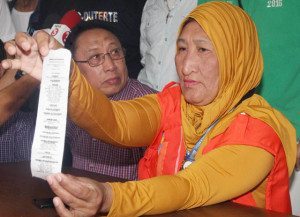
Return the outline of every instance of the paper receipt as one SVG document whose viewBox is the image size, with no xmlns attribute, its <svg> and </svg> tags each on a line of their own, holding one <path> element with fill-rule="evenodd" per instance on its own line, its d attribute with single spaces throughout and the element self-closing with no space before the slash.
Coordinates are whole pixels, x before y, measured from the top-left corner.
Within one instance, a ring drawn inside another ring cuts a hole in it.
<svg viewBox="0 0 300 217">
<path fill-rule="evenodd" d="M 57 50 L 51 50 L 48 55 L 44 58 L 43 65 L 42 82 L 41 80 L 37 117 L 31 155 L 31 170 L 32 176 L 38 177 L 44 179 L 49 175 L 53 173 L 61 172 L 64 148 L 66 127 L 67 108 L 69 84 L 69 78 L 71 58 L 71 54 L 69 50 L 65 49 L 59 49 Z"/>
</svg>

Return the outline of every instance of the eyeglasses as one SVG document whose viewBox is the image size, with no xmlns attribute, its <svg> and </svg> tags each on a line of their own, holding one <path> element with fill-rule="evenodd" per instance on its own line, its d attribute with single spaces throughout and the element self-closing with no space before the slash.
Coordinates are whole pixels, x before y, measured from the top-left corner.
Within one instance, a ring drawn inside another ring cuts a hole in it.
<svg viewBox="0 0 300 217">
<path fill-rule="evenodd" d="M 77 63 L 88 63 L 91 67 L 95 67 L 100 65 L 104 63 L 106 54 L 107 55 L 109 55 L 109 57 L 113 60 L 117 60 L 121 59 L 125 57 L 125 49 L 120 47 L 113 49 L 106 53 L 99 53 L 86 60 L 82 61 L 80 60 L 73 60 Z"/>
</svg>

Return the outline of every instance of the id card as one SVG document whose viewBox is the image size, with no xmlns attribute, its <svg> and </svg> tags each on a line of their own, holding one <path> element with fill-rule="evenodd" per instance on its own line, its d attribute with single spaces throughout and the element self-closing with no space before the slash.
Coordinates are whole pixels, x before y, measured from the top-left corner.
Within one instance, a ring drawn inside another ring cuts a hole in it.
<svg viewBox="0 0 300 217">
<path fill-rule="evenodd" d="M 71 53 L 66 49 L 60 49 L 56 50 L 51 50 L 44 60 L 43 65 L 42 82 L 41 80 L 37 117 L 31 155 L 31 170 L 32 176 L 38 177 L 44 179 L 51 174 L 61 172 L 64 148 L 66 125 L 69 79 L 71 57 Z"/>
</svg>

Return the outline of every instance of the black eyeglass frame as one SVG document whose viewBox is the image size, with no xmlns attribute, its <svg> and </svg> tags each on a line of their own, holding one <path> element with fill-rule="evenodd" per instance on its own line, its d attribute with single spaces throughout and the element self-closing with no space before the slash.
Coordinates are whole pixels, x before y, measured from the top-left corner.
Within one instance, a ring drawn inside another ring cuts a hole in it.
<svg viewBox="0 0 300 217">
<path fill-rule="evenodd" d="M 126 52 L 125 48 L 121 47 L 116 47 L 118 48 L 113 49 L 106 53 L 99 53 L 94 55 L 88 59 L 86 60 L 75 60 L 75 59 L 73 60 L 77 63 L 87 63 L 92 67 L 96 67 L 104 63 L 105 59 L 105 56 L 108 55 L 109 55 L 109 57 L 113 60 L 119 60 L 125 58 L 126 54 Z M 98 62 L 100 63 L 94 64 L 91 63 L 92 58 L 96 55 L 102 55 L 101 61 Z M 111 53 L 115 51 L 117 50 L 115 49 L 117 49 L 122 52 L 123 55 L 120 57 L 113 57 Z"/>
</svg>

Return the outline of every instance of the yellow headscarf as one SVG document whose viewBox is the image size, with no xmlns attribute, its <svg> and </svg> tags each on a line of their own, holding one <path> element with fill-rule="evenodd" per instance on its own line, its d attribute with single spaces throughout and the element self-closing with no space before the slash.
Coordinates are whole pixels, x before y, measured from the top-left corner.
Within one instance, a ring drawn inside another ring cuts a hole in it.
<svg viewBox="0 0 300 217">
<path fill-rule="evenodd" d="M 244 112 L 269 124 L 277 133 L 285 147 L 286 154 L 292 157 L 288 157 L 290 173 L 295 164 L 296 148 L 296 139 L 295 130 L 286 118 L 280 113 L 272 108 L 262 97 L 255 95 L 244 101 L 239 105 L 238 104 L 244 95 L 258 85 L 262 77 L 263 65 L 263 61 L 256 28 L 250 17 L 240 8 L 231 4 L 222 2 L 209 2 L 199 6 L 192 11 L 183 22 L 179 32 L 180 33 L 186 21 L 190 18 L 194 19 L 204 30 L 213 44 L 216 52 L 219 63 L 219 72 L 220 79 L 218 96 L 210 104 L 200 107 L 193 106 L 183 101 L 182 106 L 183 114 L 183 125 L 185 132 L 188 147 L 194 144 L 204 132 L 216 119 L 221 118 L 219 124 L 212 132 L 210 137 L 220 134 L 226 129 L 234 117 L 239 113 Z M 236 106 L 233 112 L 229 112 Z"/>
</svg>

